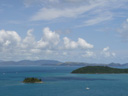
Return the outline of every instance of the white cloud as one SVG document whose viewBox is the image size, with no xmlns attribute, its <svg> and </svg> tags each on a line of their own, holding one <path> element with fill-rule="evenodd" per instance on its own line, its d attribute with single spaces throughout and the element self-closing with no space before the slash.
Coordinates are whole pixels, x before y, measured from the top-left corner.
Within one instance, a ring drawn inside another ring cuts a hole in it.
<svg viewBox="0 0 128 96">
<path fill-rule="evenodd" d="M 63 40 L 64 40 L 64 44 L 66 49 L 74 49 L 78 47 L 78 46 L 77 42 L 73 41 L 70 41 L 70 39 L 66 37 L 64 37 Z"/>
<path fill-rule="evenodd" d="M 128 1 L 126 0 L 120 0 L 122 1 L 116 0 L 62 0 L 31 0 L 33 1 L 37 1 L 44 5 L 42 7 L 42 8 L 37 11 L 31 18 L 32 21 L 47 20 L 51 20 L 61 18 L 73 18 L 77 19 L 79 18 L 83 19 L 79 27 L 95 25 L 105 21 L 111 20 L 118 15 L 117 14 L 116 10 L 121 9 L 126 9 Z M 27 1 L 29 0 L 25 0 Z"/>
<path fill-rule="evenodd" d="M 124 41 L 128 41 L 128 19 L 126 19 L 126 20 L 122 25 L 120 29 L 118 29 L 118 31 L 120 34 L 120 35 Z"/>
<path fill-rule="evenodd" d="M 77 42 L 79 47 L 83 48 L 84 49 L 93 48 L 93 45 L 88 43 L 83 39 L 82 38 L 78 38 L 78 42 Z"/>
<path fill-rule="evenodd" d="M 49 48 L 52 48 L 58 44 L 60 40 L 60 38 L 59 34 L 55 33 L 57 32 L 53 32 L 47 27 L 45 28 L 44 28 L 43 32 L 43 36 L 41 40 L 37 42 L 37 48 L 47 48 L 45 47 Z"/>
<path fill-rule="evenodd" d="M 59 2 L 59 0 L 49 0 L 49 2 Z"/>
<path fill-rule="evenodd" d="M 83 49 L 88 49 L 93 48 L 93 45 L 88 43 L 83 39 L 82 38 L 78 38 L 78 41 L 77 42 L 73 41 L 66 37 L 63 38 L 64 42 L 64 47 L 67 49 L 74 49 L 78 48 Z"/>
<path fill-rule="evenodd" d="M 73 17 L 74 18 L 78 16 L 79 15 L 83 14 L 83 13 L 88 11 L 93 8 L 97 6 L 97 3 L 96 5 L 90 6 L 81 6 L 78 8 L 66 8 L 62 9 L 52 8 L 43 8 L 38 11 L 35 16 L 34 16 L 30 19 L 34 21 L 41 20 L 49 20 L 58 18 L 63 17 L 68 17 L 72 18 Z"/>
<path fill-rule="evenodd" d="M 85 1 L 88 1 L 86 0 L 65 0 L 65 1 L 73 3 L 77 3 Z"/>
<path fill-rule="evenodd" d="M 42 59 L 48 59 L 65 58 L 63 57 L 67 58 L 68 55 L 68 59 L 73 58 L 77 58 L 75 57 L 79 55 L 81 56 L 89 58 L 90 57 L 95 57 L 99 55 L 100 55 L 103 57 L 110 57 L 108 58 L 115 57 L 116 55 L 116 53 L 110 51 L 110 50 L 109 46 L 104 48 L 103 49 L 101 53 L 97 54 L 92 51 L 88 50 L 91 49 L 94 47 L 93 45 L 89 43 L 85 40 L 79 37 L 77 41 L 74 41 L 67 37 L 61 38 L 60 38 L 61 36 L 54 31 L 51 31 L 50 28 L 47 27 L 43 29 L 43 35 L 41 39 L 40 40 L 36 40 L 33 34 L 32 35 L 33 29 L 31 29 L 27 31 L 27 35 L 25 38 L 21 38 L 15 31 L 10 31 L 0 30 L 0 58 L 4 60 L 16 60 L 26 59 L 28 58 L 32 60 L 37 59 L 35 58 Z"/>
<path fill-rule="evenodd" d="M 30 52 L 35 53 L 40 53 L 42 51 L 39 49 L 31 49 Z"/>
<path fill-rule="evenodd" d="M 109 51 L 110 47 L 109 49 L 109 46 L 104 48 L 103 49 L 101 53 L 104 57 L 115 57 L 116 55 L 116 53 L 112 52 Z"/>
<path fill-rule="evenodd" d="M 67 52 L 63 52 L 63 55 L 66 56 L 67 54 Z"/>
<path fill-rule="evenodd" d="M 116 55 L 116 53 L 112 52 L 114 53 L 111 53 L 114 58 Z"/>
<path fill-rule="evenodd" d="M 73 49 L 78 51 L 82 49 L 88 49 L 93 48 L 93 45 L 88 43 L 83 39 L 82 38 L 78 38 L 78 41 L 73 41 L 66 37 L 63 38 L 63 40 L 61 39 L 59 33 L 58 35 L 55 31 L 51 31 L 49 27 L 45 27 L 43 30 L 43 35 L 41 39 L 37 40 L 35 38 L 33 34 L 32 35 L 33 29 L 28 30 L 25 38 L 21 38 L 18 34 L 18 33 L 14 31 L 10 31 L 0 30 L 0 58 L 4 60 L 14 60 L 19 59 L 17 60 L 25 59 L 29 58 L 29 59 L 33 60 L 37 58 L 37 57 L 41 59 L 43 58 L 44 59 L 49 57 L 49 59 L 51 58 L 55 58 L 57 56 L 59 59 L 59 55 L 62 59 L 63 57 L 61 56 L 65 56 L 67 55 L 69 50 L 65 50 L 65 49 L 69 49 L 71 50 Z M 65 48 L 62 48 L 63 47 Z"/>
<path fill-rule="evenodd" d="M 105 1 L 93 0 L 87 1 L 89 0 L 80 0 L 82 1 L 78 0 L 80 1 L 72 0 L 66 0 L 64 1 L 59 3 L 58 5 L 62 6 L 61 7 L 57 7 L 53 6 L 49 8 L 45 7 L 42 8 L 33 16 L 31 18 L 32 21 L 45 20 L 50 20 L 63 17 L 66 18 L 74 18 L 81 17 L 82 15 L 86 17 L 89 15 L 90 15 L 94 14 L 94 12 L 92 11 L 99 9 L 103 8 L 101 7 L 106 7 L 109 2 Z M 105 13 L 108 13 L 104 10 L 102 10 L 102 13 L 103 15 L 98 18 L 98 17 L 96 17 L 95 22 L 97 18 L 98 19 L 100 20 L 97 21 L 104 21 L 108 19 L 110 18 L 110 15 L 109 18 L 108 18 L 108 14 Z M 72 4 L 73 3 L 75 3 L 75 5 L 73 6 L 70 5 L 69 2 Z M 99 18 L 101 18 L 104 14 L 106 16 L 103 16 L 107 18 L 104 18 L 100 19 Z M 82 3 L 79 6 L 78 2 Z M 96 15 L 100 13 L 97 13 L 95 12 L 95 16 Z M 88 21 L 88 22 L 92 22 L 93 21 Z M 67 2 L 66 4 L 63 2 Z M 64 3 L 65 5 L 62 4 Z M 86 12 L 91 12 L 89 13 Z M 93 20 L 94 23 L 94 18 Z M 102 19 L 106 19 L 104 20 Z"/>
<path fill-rule="evenodd" d="M 52 54 L 54 52 L 51 50 L 47 49 L 46 52 L 46 54 Z"/>
<path fill-rule="evenodd" d="M 57 45 L 59 43 L 60 39 L 59 33 L 58 35 L 56 32 L 52 32 L 47 26 L 46 29 L 45 27 L 43 31 L 44 33 L 42 40 L 45 41 L 47 41 L 53 44 L 53 45 Z"/>
<path fill-rule="evenodd" d="M 95 56 L 94 52 L 90 51 L 85 51 L 85 53 L 81 56 L 86 57 L 94 57 Z"/>
<path fill-rule="evenodd" d="M 126 22 L 128 22 L 128 19 L 126 19 Z"/>
<path fill-rule="evenodd" d="M 13 48 L 19 45 L 19 43 L 21 40 L 20 36 L 14 31 L 10 31 L 0 30 L 0 44 L 1 48 L 6 47 L 11 48 L 9 47 L 13 47 Z"/>
<path fill-rule="evenodd" d="M 105 48 L 103 48 L 103 52 L 105 52 L 109 50 L 110 49 L 109 46 Z"/>
<path fill-rule="evenodd" d="M 31 47 L 35 46 L 36 41 L 35 43 L 35 37 L 32 35 L 33 29 L 30 29 L 29 31 L 28 29 L 27 36 L 23 39 L 22 43 L 23 42 L 21 45 L 22 48 L 31 48 Z"/>
<path fill-rule="evenodd" d="M 88 26 L 97 24 L 108 20 L 111 20 L 113 16 L 112 15 L 110 12 L 109 14 L 105 14 L 100 16 L 95 17 L 91 19 L 84 21 L 84 24 L 80 26 Z M 102 14 L 103 14 L 103 13 L 102 12 Z"/>
</svg>

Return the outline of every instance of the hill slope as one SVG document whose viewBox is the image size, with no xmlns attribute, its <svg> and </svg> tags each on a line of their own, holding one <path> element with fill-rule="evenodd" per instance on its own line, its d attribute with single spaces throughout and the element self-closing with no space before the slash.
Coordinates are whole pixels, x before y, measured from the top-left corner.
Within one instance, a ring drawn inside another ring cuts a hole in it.
<svg viewBox="0 0 128 96">
<path fill-rule="evenodd" d="M 90 74 L 103 73 L 128 73 L 128 69 L 123 69 L 113 68 L 105 66 L 89 66 L 85 67 L 79 68 L 71 72 L 74 73 L 86 74 Z"/>
</svg>

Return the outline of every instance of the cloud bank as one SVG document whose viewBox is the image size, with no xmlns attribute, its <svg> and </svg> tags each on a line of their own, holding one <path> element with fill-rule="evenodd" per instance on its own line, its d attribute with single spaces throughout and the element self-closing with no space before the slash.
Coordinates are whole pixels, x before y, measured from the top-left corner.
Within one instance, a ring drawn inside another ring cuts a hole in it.
<svg viewBox="0 0 128 96">
<path fill-rule="evenodd" d="M 0 30 L 0 55 L 1 59 L 10 60 L 15 59 L 19 60 L 20 59 L 45 59 L 49 56 L 47 55 L 51 55 L 55 57 L 55 55 L 67 55 L 67 51 L 70 50 L 83 50 L 92 49 L 93 47 L 93 45 L 89 43 L 85 40 L 81 38 L 78 38 L 78 41 L 75 41 L 71 40 L 67 37 L 60 38 L 60 35 L 54 31 L 51 31 L 49 27 L 47 27 L 43 29 L 43 34 L 40 40 L 36 40 L 32 33 L 33 31 L 33 29 L 28 30 L 27 32 L 27 36 L 25 38 L 21 38 L 17 32 L 13 31 Z"/>
</svg>

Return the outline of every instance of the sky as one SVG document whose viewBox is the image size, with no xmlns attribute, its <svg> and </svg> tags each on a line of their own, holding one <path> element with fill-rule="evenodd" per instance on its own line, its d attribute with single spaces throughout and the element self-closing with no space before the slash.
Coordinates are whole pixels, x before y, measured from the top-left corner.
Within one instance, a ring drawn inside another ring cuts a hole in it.
<svg viewBox="0 0 128 96">
<path fill-rule="evenodd" d="M 76 62 L 101 63 L 109 63 L 113 62 L 118 63 L 128 63 L 128 5 L 128 0 L 0 0 L 0 60 L 8 61 L 31 60 L 57 60 L 67 62 L 71 61 Z"/>
</svg>

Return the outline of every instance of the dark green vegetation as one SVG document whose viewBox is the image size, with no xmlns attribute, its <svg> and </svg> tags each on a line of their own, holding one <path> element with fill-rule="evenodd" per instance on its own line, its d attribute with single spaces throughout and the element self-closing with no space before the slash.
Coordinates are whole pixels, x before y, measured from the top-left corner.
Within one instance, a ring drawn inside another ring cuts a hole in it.
<svg viewBox="0 0 128 96">
<path fill-rule="evenodd" d="M 88 67 L 83 67 L 75 70 L 71 72 L 74 73 L 87 74 L 92 74 L 101 73 L 99 74 L 106 73 L 128 73 L 128 69 L 123 69 L 113 68 L 105 66 L 86 66 Z"/>
<path fill-rule="evenodd" d="M 23 82 L 24 83 L 43 83 L 41 79 L 36 78 L 32 77 L 28 78 L 25 78 Z"/>
</svg>

